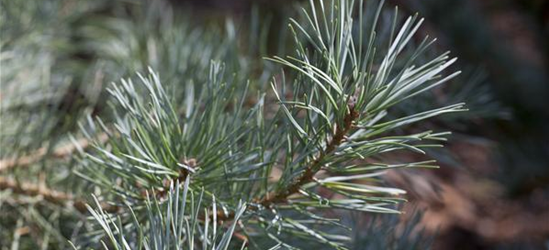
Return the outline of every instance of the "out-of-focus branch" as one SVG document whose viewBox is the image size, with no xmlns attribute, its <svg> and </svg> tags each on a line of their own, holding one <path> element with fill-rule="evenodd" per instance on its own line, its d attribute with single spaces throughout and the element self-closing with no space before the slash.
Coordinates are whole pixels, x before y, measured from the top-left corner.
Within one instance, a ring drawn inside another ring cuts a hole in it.
<svg viewBox="0 0 549 250">
<path fill-rule="evenodd" d="M 0 190 L 10 190 L 15 193 L 21 195 L 38 197 L 39 196 L 43 197 L 43 199 L 49 202 L 60 205 L 67 205 L 72 206 L 76 209 L 82 213 L 86 213 L 87 209 L 85 205 L 86 203 L 84 200 L 76 199 L 72 194 L 55 190 L 49 188 L 44 185 L 37 185 L 32 183 L 26 182 L 19 182 L 11 178 L 5 177 L 0 176 Z M 118 211 L 118 207 L 106 204 L 102 204 L 102 209 L 109 212 L 114 212 Z"/>
<path fill-rule="evenodd" d="M 68 143 L 56 149 L 50 154 L 47 153 L 47 148 L 45 147 L 40 148 L 32 153 L 28 155 L 19 157 L 15 157 L 7 159 L 0 159 L 0 172 L 5 171 L 14 167 L 19 166 L 27 166 L 39 161 L 45 157 L 50 156 L 54 158 L 64 158 L 70 155 L 79 148 L 83 148 L 84 149 L 90 146 L 91 142 L 86 138 L 80 138 L 74 143 Z M 97 141 L 104 142 L 108 140 L 108 134 L 102 133 L 97 137 Z"/>
<path fill-rule="evenodd" d="M 53 190 L 49 188 L 44 185 L 38 185 L 26 182 L 19 182 L 13 179 L 14 178 L 2 177 L 0 175 L 0 190 L 10 190 L 17 194 L 29 196 L 42 196 L 44 200 L 57 204 L 62 205 L 75 200 L 71 194 Z M 74 202 L 74 206 L 78 209 L 79 205 L 78 202 Z M 86 209 L 85 208 L 84 204 L 81 205 Z"/>
</svg>

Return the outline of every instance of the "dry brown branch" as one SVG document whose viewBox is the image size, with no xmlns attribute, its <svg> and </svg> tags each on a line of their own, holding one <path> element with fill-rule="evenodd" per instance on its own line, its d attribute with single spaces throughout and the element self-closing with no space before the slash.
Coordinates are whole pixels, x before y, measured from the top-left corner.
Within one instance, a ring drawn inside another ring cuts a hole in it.
<svg viewBox="0 0 549 250">
<path fill-rule="evenodd" d="M 0 160 L 0 172 L 5 171 L 14 167 L 19 166 L 26 166 L 30 165 L 39 161 L 45 157 L 50 156 L 54 158 L 64 158 L 70 156 L 73 152 L 79 148 L 85 149 L 91 145 L 90 141 L 86 138 L 80 138 L 74 143 L 68 143 L 56 149 L 50 154 L 48 156 L 47 148 L 45 147 L 40 148 L 28 155 L 19 157 L 13 157 L 8 159 L 4 159 Z M 108 140 L 108 136 L 105 132 L 96 137 L 99 142 L 104 142 Z"/>
</svg>

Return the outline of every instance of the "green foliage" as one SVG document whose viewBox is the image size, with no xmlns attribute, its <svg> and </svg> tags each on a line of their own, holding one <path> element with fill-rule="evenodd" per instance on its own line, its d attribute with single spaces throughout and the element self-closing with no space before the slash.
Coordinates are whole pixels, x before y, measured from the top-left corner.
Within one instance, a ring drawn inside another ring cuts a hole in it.
<svg viewBox="0 0 549 250">
<path fill-rule="evenodd" d="M 292 248 L 296 237 L 314 241 L 340 249 L 349 244 L 350 237 L 322 230 L 318 225 L 331 224 L 344 227 L 337 219 L 328 217 L 324 212 L 329 209 L 387 213 L 397 213 L 394 207 L 405 191 L 376 184 L 387 169 L 409 167 L 431 167 L 432 161 L 397 164 L 381 163 L 381 156 L 400 149 L 424 154 L 424 148 L 437 147 L 447 134 L 428 131 L 405 135 L 390 133 L 396 129 L 446 113 L 462 111 L 462 103 L 389 119 L 390 107 L 444 83 L 459 73 L 440 76 L 454 61 L 446 53 L 420 64 L 415 59 L 424 53 L 434 41 L 425 38 L 412 52 L 402 54 L 423 21 L 410 16 L 398 30 L 396 22 L 392 26 L 390 44 L 376 49 L 376 22 L 381 11 L 381 4 L 368 31 L 363 28 L 363 4 L 344 0 L 331 2 L 328 7 L 322 2 L 312 2 L 310 11 L 303 10 L 305 22 L 291 21 L 290 28 L 295 36 L 295 54 L 284 58 L 276 56 L 268 59 L 286 68 L 288 72 L 275 75 L 272 81 L 273 101 L 269 93 L 249 94 L 241 83 L 247 74 L 240 72 L 229 78 L 222 63 L 211 63 L 208 78 L 176 86 L 164 84 L 160 76 L 151 70 L 148 77 L 139 76 L 140 85 L 135 85 L 132 80 L 124 80 L 109 89 L 114 101 L 112 106 L 116 119 L 112 125 L 102 122 L 91 124 L 89 133 L 106 133 L 110 138 L 106 144 L 97 143 L 94 151 L 85 157 L 80 175 L 102 187 L 101 194 L 119 206 L 127 204 L 135 218 L 144 218 L 137 228 L 153 227 L 154 218 L 141 216 L 152 211 L 143 192 L 149 190 L 165 195 L 166 183 L 191 179 L 190 190 L 204 190 L 203 194 L 213 199 L 202 202 L 203 219 L 221 211 L 220 220 L 231 220 L 241 213 L 240 230 L 253 248 L 265 248 L 277 245 Z M 171 96 L 166 88 L 181 87 L 182 96 Z M 322 196 L 321 189 L 339 195 L 335 198 Z M 112 238 L 122 233 L 107 228 L 107 235 Z M 358 9 L 360 23 L 354 24 L 352 16 Z M 120 219 L 120 227 L 132 227 L 131 223 Z M 251 98 L 256 101 L 250 106 L 245 103 Z M 280 178 L 274 179 L 273 172 L 280 172 Z M 249 204 L 242 210 L 241 200 Z M 271 108 L 275 101 L 280 108 Z M 154 210 L 166 217 L 161 210 Z"/>
<path fill-rule="evenodd" d="M 132 215 L 132 229 L 136 231 L 128 233 L 122 223 L 120 217 L 117 218 L 101 209 L 99 201 L 95 200 L 99 209 L 95 210 L 90 205 L 88 208 L 93 217 L 107 234 L 110 243 L 102 242 L 103 247 L 111 249 L 170 249 L 183 247 L 187 249 L 214 249 L 219 250 L 228 248 L 238 221 L 246 208 L 245 204 L 238 204 L 234 220 L 229 227 L 226 232 L 218 232 L 218 222 L 214 215 L 212 220 L 207 217 L 200 219 L 201 210 L 208 211 L 202 204 L 204 196 L 204 190 L 200 192 L 199 196 L 195 197 L 193 191 L 189 189 L 190 179 L 186 178 L 181 189 L 179 181 L 170 185 L 166 200 L 161 202 L 155 198 L 148 195 L 145 203 L 146 217 L 143 225 L 138 219 L 132 209 L 131 205 L 126 206 Z M 215 209 L 215 197 L 212 209 Z"/>
<path fill-rule="evenodd" d="M 96 205 L 88 208 L 93 220 L 86 219 L 75 206 L 54 204 L 41 205 L 39 198 L 23 205 L 12 202 L 9 191 L 0 193 L 0 212 L 9 214 L 0 224 L 0 236 L 19 244 L 16 231 L 25 220 L 34 223 L 45 232 L 36 242 L 26 241 L 20 247 L 67 248 L 67 238 L 78 248 L 151 249 L 303 248 L 313 246 L 343 249 L 363 244 L 398 249 L 424 239 L 408 232 L 395 241 L 394 222 L 369 223 L 366 235 L 360 235 L 365 226 L 348 222 L 349 215 L 365 212 L 399 214 L 397 203 L 404 201 L 405 191 L 387 186 L 382 179 L 387 170 L 418 167 L 436 167 L 433 160 L 411 162 L 387 157 L 391 152 L 404 151 L 425 154 L 426 149 L 440 146 L 449 133 L 428 131 L 409 133 L 406 128 L 443 114 L 463 111 L 463 104 L 457 103 L 434 109 L 432 102 L 401 112 L 411 100 L 426 99 L 424 94 L 455 77 L 458 73 L 445 73 L 454 62 L 447 53 L 436 54 L 431 46 L 434 40 L 427 38 L 415 45 L 416 34 L 423 20 L 412 15 L 401 24 L 396 11 L 391 16 L 380 6 L 366 6 L 362 1 L 339 0 L 335 1 L 312 1 L 299 18 L 291 19 L 289 27 L 293 40 L 292 54 L 259 59 L 267 40 L 254 41 L 251 49 L 242 49 L 237 23 L 227 21 L 224 30 L 215 26 L 197 25 L 175 13 L 163 1 L 99 1 L 93 4 L 68 1 L 2 1 L 2 120 L 10 123 L 2 126 L 1 145 L 14 145 L 0 154 L 6 158 L 45 146 L 50 154 L 62 142 L 82 137 L 94 142 L 90 148 L 79 148 L 80 153 L 69 160 L 46 158 L 26 169 L 9 172 L 15 177 L 36 181 L 39 172 L 52 177 L 47 184 L 73 193 L 75 198 L 85 201 L 93 195 Z M 118 81 L 121 77 L 147 70 L 147 74 Z M 252 26 L 261 26 L 261 20 L 253 20 Z M 106 93 L 110 110 L 104 109 Z M 105 89 L 104 82 L 117 81 Z M 83 178 L 71 178 L 73 173 Z"/>
</svg>

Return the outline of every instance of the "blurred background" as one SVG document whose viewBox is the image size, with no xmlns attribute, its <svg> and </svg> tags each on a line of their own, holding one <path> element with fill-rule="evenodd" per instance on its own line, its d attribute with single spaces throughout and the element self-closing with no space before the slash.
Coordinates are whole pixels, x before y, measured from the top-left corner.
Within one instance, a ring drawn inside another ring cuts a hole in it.
<svg viewBox="0 0 549 250">
<path fill-rule="evenodd" d="M 2 239 L 27 238 L 46 249 L 54 242 L 75 233 L 63 229 L 73 215 L 68 209 L 59 211 L 51 205 L 36 205 L 42 201 L 32 197 L 41 192 L 46 202 L 53 203 L 73 197 L 64 197 L 66 191 L 85 190 L 90 187 L 71 177 L 72 165 L 69 155 L 75 149 L 65 143 L 70 140 L 66 134 L 79 134 L 78 123 L 86 113 L 106 114 L 105 84 L 151 66 L 167 78 L 177 81 L 195 71 L 207 69 L 211 58 L 227 61 L 230 71 L 245 71 L 256 78 L 260 86 L 268 81 L 273 66 L 259 59 L 266 55 L 284 55 L 291 42 L 286 25 L 288 18 L 297 15 L 300 1 L 280 0 L 179 0 L 160 1 L 145 8 L 129 1 L 79 1 L 75 0 L 43 1 L 1 0 L 0 62 L 2 115 L 0 119 L 1 142 L 0 187 L 0 245 L 5 250 L 11 245 Z M 455 131 L 445 149 L 429 152 L 442 164 L 440 169 L 389 173 L 387 181 L 409 191 L 409 202 L 402 209 L 423 211 L 419 224 L 433 240 L 432 249 L 549 249 L 549 0 L 386 0 L 385 7 L 390 13 L 397 5 L 400 17 L 417 13 L 426 19 L 420 34 L 438 38 L 437 51 L 449 50 L 460 59 L 454 69 L 463 69 L 463 74 L 446 86 L 435 90 L 421 100 L 408 103 L 395 112 L 408 113 L 426 106 L 439 105 L 465 99 L 471 112 L 457 116 L 443 117 L 421 126 Z M 59 228 L 53 234 L 43 235 L 42 228 Z M 25 190 L 11 179 L 29 182 Z M 81 225 L 76 219 L 68 228 Z M 25 227 L 25 221 L 30 221 L 37 225 Z M 14 199 L 13 192 L 25 195 Z M 396 155 L 404 159 L 411 155 Z"/>
</svg>

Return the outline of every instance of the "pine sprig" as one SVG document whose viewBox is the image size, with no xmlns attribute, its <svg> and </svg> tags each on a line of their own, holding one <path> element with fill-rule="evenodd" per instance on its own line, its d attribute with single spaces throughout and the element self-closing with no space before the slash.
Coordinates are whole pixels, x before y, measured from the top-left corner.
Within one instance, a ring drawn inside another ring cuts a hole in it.
<svg viewBox="0 0 549 250">
<path fill-rule="evenodd" d="M 154 228 L 155 216 L 166 217 L 165 210 L 150 208 L 150 193 L 156 199 L 155 206 L 171 206 L 167 183 L 182 182 L 193 190 L 203 190 L 200 196 L 208 197 L 192 214 L 192 224 L 206 225 L 213 220 L 215 225 L 224 221 L 239 220 L 240 230 L 251 246 L 262 248 L 274 245 L 292 248 L 288 236 L 312 239 L 335 248 L 344 249 L 350 239 L 343 234 L 317 230 L 316 226 L 325 223 L 336 223 L 324 215 L 323 210 L 330 209 L 385 213 L 398 213 L 394 204 L 402 200 L 403 190 L 375 185 L 384 170 L 407 167 L 432 167 L 432 161 L 397 164 L 372 163 L 388 152 L 404 150 L 425 154 L 424 148 L 438 147 L 448 133 L 427 131 L 408 135 L 394 135 L 395 129 L 447 113 L 464 111 L 462 103 L 395 118 L 387 115 L 395 105 L 448 81 L 460 72 L 441 76 L 456 59 L 449 59 L 447 52 L 422 64 L 415 60 L 435 41 L 426 39 L 410 53 L 402 54 L 422 23 L 416 16 L 408 18 L 397 32 L 395 22 L 386 50 L 376 48 L 376 23 L 367 34 L 363 29 L 363 2 L 338 0 L 325 7 L 323 1 L 310 3 L 311 11 L 304 10 L 304 21 L 291 20 L 290 28 L 295 35 L 296 47 L 295 56 L 268 58 L 291 72 L 273 77 L 272 89 L 279 108 L 272 114 L 265 114 L 265 107 L 269 105 L 266 93 L 261 93 L 252 107 L 245 107 L 244 100 L 250 96 L 242 83 L 231 81 L 242 77 L 228 77 L 221 63 L 211 63 L 209 77 L 202 82 L 188 82 L 183 95 L 173 98 L 158 74 L 151 70 L 148 77 L 139 76 L 140 85 L 135 85 L 132 80 L 124 80 L 110 88 L 116 120 L 111 126 L 98 120 L 89 133 L 101 131 L 111 137 L 107 143 L 96 143 L 94 151 L 86 155 L 80 175 L 102 187 L 105 197 L 120 205 L 125 204 L 138 222 L 134 226 L 125 219 L 117 223 L 121 226 Z M 186 234 L 162 237 L 150 236 L 161 246 L 168 241 L 180 242 L 174 245 L 182 248 L 181 237 L 191 237 L 195 234 L 186 230 Z M 97 217 L 110 239 L 123 231 L 110 229 L 104 215 Z M 360 24 L 354 23 L 353 16 L 358 5 Z M 122 248 L 127 244 L 123 241 L 113 241 Z M 272 178 L 275 171 L 282 172 L 279 178 Z M 380 18 L 381 4 L 374 19 Z M 202 238 L 204 247 L 208 247 L 207 239 Z M 326 191 L 340 196 L 326 196 Z M 232 225 L 229 236 L 236 229 Z M 242 200 L 248 205 L 243 209 Z"/>
<path fill-rule="evenodd" d="M 354 109 L 354 105 L 352 102 L 349 106 L 349 112 L 344 119 L 344 124 L 340 127 L 335 126 L 336 131 L 334 135 L 327 144 L 326 148 L 322 151 L 318 155 L 305 170 L 303 174 L 293 183 L 292 183 L 285 189 L 279 192 L 272 194 L 268 194 L 258 202 L 260 204 L 265 207 L 269 207 L 273 204 L 284 202 L 291 195 L 297 193 L 302 186 L 312 181 L 313 181 L 314 176 L 320 169 L 325 156 L 331 154 L 342 142 L 345 136 L 352 127 L 352 122 L 356 119 L 358 115 Z"/>
</svg>

